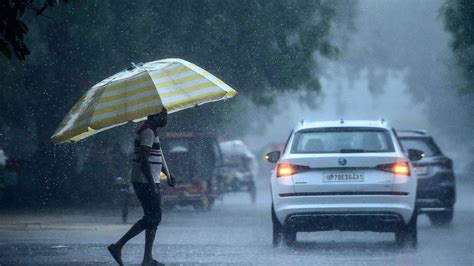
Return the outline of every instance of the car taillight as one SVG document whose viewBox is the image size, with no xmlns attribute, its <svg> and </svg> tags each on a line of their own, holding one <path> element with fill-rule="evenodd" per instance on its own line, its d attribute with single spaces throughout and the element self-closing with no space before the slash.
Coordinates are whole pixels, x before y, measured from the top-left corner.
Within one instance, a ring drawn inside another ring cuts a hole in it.
<svg viewBox="0 0 474 266">
<path fill-rule="evenodd" d="M 290 176 L 302 171 L 309 170 L 309 167 L 307 166 L 295 165 L 286 163 L 282 163 L 277 166 L 277 177 L 279 177 Z"/>
<path fill-rule="evenodd" d="M 389 164 L 385 164 L 377 166 L 378 169 L 383 171 L 390 172 L 396 175 L 405 176 L 410 176 L 411 173 L 409 164 L 406 162 L 397 162 L 395 163 Z"/>
<path fill-rule="evenodd" d="M 187 187 L 186 191 L 189 193 L 197 193 L 201 192 L 202 186 L 200 182 L 194 182 L 188 187 Z"/>
</svg>

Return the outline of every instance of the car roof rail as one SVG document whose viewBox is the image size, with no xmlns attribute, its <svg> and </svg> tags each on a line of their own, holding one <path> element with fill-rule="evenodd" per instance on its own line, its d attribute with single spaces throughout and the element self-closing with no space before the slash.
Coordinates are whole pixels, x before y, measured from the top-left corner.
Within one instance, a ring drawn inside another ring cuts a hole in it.
<svg viewBox="0 0 474 266">
<path fill-rule="evenodd" d="M 397 132 L 404 133 L 413 133 L 422 135 L 426 135 L 427 133 L 427 131 L 425 130 L 396 130 Z"/>
</svg>

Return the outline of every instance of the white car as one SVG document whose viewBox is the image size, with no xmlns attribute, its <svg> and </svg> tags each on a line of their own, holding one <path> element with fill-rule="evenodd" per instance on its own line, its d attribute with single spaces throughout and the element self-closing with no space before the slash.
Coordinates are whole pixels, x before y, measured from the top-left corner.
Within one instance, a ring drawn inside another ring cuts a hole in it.
<svg viewBox="0 0 474 266">
<path fill-rule="evenodd" d="M 417 247 L 417 216 L 415 204 L 417 180 L 410 161 L 420 160 L 423 155 L 422 151 L 411 149 L 405 154 L 397 138 L 396 133 L 384 120 L 376 121 L 335 121 L 306 123 L 302 122 L 291 133 L 283 151 L 270 152 L 266 155 L 267 161 L 278 164 L 271 177 L 273 237 L 273 244 L 278 245 L 282 239 L 288 245 L 292 245 L 296 240 L 297 232 L 323 231 L 328 230 L 394 232 L 397 243 L 403 246 Z"/>
</svg>

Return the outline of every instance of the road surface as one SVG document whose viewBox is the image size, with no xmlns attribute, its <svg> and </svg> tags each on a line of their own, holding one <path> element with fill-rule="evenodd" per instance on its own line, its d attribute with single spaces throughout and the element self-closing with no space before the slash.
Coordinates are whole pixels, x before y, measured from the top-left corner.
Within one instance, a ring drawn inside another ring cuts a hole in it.
<svg viewBox="0 0 474 266">
<path fill-rule="evenodd" d="M 268 187 L 261 184 L 257 203 L 252 205 L 247 194 L 238 194 L 228 195 L 208 212 L 199 212 L 186 208 L 164 213 L 163 220 L 159 228 L 154 254 L 159 261 L 168 264 L 230 264 L 325 265 L 474 265 L 474 182 L 458 182 L 458 197 L 453 224 L 447 227 L 432 227 L 426 217 L 421 216 L 418 223 L 419 233 L 419 245 L 417 250 L 401 250 L 395 247 L 393 234 L 387 233 L 357 232 L 340 232 L 298 233 L 298 244 L 291 248 L 283 247 L 272 248 L 271 241 L 270 199 Z M 32 212 L 0 213 L 0 265 L 28 265 L 32 264 L 55 265 L 114 265 L 113 260 L 106 250 L 106 246 L 114 241 L 129 228 L 131 224 L 121 225 L 119 211 L 114 209 L 87 212 L 83 211 L 62 210 L 55 213 L 39 214 Z M 123 258 L 126 265 L 135 265 L 141 262 L 144 237 L 142 235 L 128 243 L 123 252 Z M 140 215 L 140 208 L 134 208 L 131 214 L 131 220 L 139 219 Z"/>
</svg>

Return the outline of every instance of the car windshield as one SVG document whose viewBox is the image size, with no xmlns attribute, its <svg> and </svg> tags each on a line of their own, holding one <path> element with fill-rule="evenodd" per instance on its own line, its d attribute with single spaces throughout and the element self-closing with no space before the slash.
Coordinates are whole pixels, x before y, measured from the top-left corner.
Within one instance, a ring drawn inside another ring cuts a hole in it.
<svg viewBox="0 0 474 266">
<path fill-rule="evenodd" d="M 431 139 L 427 138 L 401 138 L 400 141 L 405 151 L 406 150 L 411 149 L 415 149 L 423 151 L 426 157 L 430 157 L 438 155 L 442 154 L 441 153 L 440 151 Z"/>
<path fill-rule="evenodd" d="M 206 138 L 184 137 L 182 138 L 163 138 L 162 145 L 166 160 L 169 167 L 177 177 L 184 179 L 205 178 L 210 176 L 216 164 L 217 156 L 218 156 L 217 151 L 213 149 L 212 143 L 212 139 Z M 200 162 L 197 164 L 193 162 Z"/>
<path fill-rule="evenodd" d="M 295 135 L 291 152 L 294 153 L 354 153 L 377 152 L 393 152 L 394 148 L 391 140 L 389 131 L 383 129 L 371 128 L 325 128 L 321 129 L 315 129 L 299 131 Z"/>
</svg>

